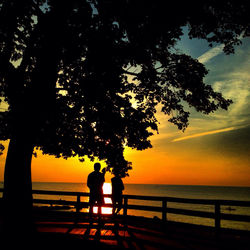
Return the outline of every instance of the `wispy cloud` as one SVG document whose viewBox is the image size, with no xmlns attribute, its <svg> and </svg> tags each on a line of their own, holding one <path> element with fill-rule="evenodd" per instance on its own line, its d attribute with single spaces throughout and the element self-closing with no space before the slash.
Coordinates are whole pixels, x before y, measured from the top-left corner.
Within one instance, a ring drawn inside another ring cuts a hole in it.
<svg viewBox="0 0 250 250">
<path fill-rule="evenodd" d="M 206 63 L 212 59 L 213 58 L 217 56 L 222 53 L 223 53 L 223 50 L 225 46 L 224 44 L 221 44 L 209 50 L 197 58 L 199 62 L 204 64 L 205 63 Z M 243 33 L 238 37 L 240 39 L 238 40 L 243 40 Z"/>
<path fill-rule="evenodd" d="M 220 44 L 222 45 L 219 45 L 209 50 L 197 58 L 200 63 L 206 63 L 210 60 L 223 52 L 224 44 Z"/>
<path fill-rule="evenodd" d="M 222 129 L 210 131 L 199 133 L 183 137 L 174 139 L 174 140 L 171 141 L 174 142 L 175 142 L 189 139 L 203 136 L 219 133 L 231 131 L 237 129 L 236 127 L 231 127 L 223 129 Z"/>
</svg>

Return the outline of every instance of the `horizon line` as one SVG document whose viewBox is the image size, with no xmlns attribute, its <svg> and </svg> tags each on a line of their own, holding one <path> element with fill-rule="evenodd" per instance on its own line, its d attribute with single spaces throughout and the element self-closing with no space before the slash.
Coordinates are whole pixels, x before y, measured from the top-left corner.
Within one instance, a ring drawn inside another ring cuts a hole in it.
<svg viewBox="0 0 250 250">
<path fill-rule="evenodd" d="M 204 186 L 221 187 L 243 187 L 250 188 L 250 186 L 238 185 L 225 185 L 203 184 L 170 184 L 148 183 L 123 183 L 126 185 L 158 185 L 175 186 Z M 88 183 L 80 182 L 72 182 L 54 181 L 32 181 L 32 183 L 56 183 L 73 184 L 86 184 Z M 4 184 L 4 181 L 0 181 L 0 183 Z M 108 181 L 107 183 L 109 183 Z"/>
</svg>

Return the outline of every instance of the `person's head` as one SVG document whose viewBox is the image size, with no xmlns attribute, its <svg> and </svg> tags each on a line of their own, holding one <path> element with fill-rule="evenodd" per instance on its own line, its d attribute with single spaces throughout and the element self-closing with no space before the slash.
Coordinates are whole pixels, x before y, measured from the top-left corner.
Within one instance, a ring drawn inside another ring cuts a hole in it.
<svg viewBox="0 0 250 250">
<path fill-rule="evenodd" d="M 94 166 L 94 170 L 98 172 L 99 172 L 101 168 L 101 164 L 99 163 L 95 163 Z"/>
</svg>

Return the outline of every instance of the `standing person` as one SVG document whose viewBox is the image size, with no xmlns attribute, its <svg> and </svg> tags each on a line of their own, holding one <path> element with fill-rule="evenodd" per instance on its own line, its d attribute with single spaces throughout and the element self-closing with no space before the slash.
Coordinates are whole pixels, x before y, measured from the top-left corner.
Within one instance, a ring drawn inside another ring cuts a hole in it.
<svg viewBox="0 0 250 250">
<path fill-rule="evenodd" d="M 118 214 L 122 207 L 122 193 L 124 189 L 124 185 L 120 175 L 119 173 L 115 173 L 115 176 L 111 179 L 112 185 L 112 196 L 113 210 L 113 214 Z"/>
<path fill-rule="evenodd" d="M 103 191 L 102 189 L 104 181 L 105 183 L 105 179 L 104 177 L 106 171 L 104 167 L 101 174 L 101 171 L 100 173 L 101 165 L 100 163 L 95 163 L 94 166 L 94 171 L 88 175 L 87 184 L 90 190 L 90 199 L 89 197 L 90 209 L 89 211 L 91 218 L 93 213 L 93 208 L 95 204 L 97 205 L 98 209 L 98 214 L 100 217 L 101 211 L 101 207 L 104 203 Z"/>
</svg>

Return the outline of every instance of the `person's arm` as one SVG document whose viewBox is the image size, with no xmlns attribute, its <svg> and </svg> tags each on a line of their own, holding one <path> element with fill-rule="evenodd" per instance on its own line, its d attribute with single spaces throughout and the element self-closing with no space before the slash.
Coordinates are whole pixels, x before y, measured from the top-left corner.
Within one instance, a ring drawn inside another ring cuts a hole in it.
<svg viewBox="0 0 250 250">
<path fill-rule="evenodd" d="M 103 168 L 102 170 L 103 180 L 103 184 L 105 182 L 105 178 L 106 168 Z"/>
<path fill-rule="evenodd" d="M 91 188 L 91 184 L 90 177 L 88 176 L 87 181 L 87 185 L 90 189 Z"/>
<path fill-rule="evenodd" d="M 121 182 L 121 190 L 124 190 L 124 185 L 122 180 L 120 178 Z"/>
</svg>

